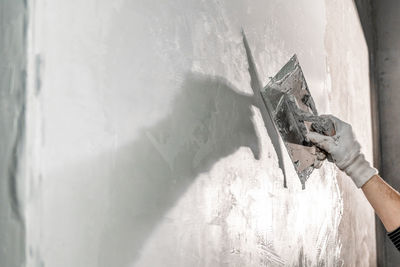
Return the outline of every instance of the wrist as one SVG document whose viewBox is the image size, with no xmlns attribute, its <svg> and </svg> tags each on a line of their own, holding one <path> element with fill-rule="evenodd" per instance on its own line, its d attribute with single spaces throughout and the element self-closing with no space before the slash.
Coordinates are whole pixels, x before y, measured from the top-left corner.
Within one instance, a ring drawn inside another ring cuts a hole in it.
<svg viewBox="0 0 400 267">
<path fill-rule="evenodd" d="M 377 169 L 373 168 L 370 164 L 365 158 L 364 154 L 360 153 L 359 155 L 355 157 L 354 161 L 348 166 L 344 169 L 344 172 L 351 178 L 358 188 L 360 188 L 367 182 L 375 175 L 379 173 L 378 172 Z"/>
</svg>

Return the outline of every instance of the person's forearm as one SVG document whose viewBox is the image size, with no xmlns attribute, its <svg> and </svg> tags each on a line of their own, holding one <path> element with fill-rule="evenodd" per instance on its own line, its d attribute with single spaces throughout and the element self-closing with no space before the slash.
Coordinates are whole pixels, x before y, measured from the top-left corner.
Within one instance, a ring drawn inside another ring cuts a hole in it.
<svg viewBox="0 0 400 267">
<path fill-rule="evenodd" d="M 375 175 L 366 183 L 362 186 L 362 190 L 378 216 L 384 225 L 387 231 L 391 232 L 395 230 L 400 227 L 400 194 L 383 180 L 379 175 Z"/>
</svg>

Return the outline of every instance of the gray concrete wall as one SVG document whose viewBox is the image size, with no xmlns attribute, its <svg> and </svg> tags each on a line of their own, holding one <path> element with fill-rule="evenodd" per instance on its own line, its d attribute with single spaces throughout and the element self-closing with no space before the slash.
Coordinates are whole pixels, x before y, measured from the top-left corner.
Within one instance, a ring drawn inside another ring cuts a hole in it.
<svg viewBox="0 0 400 267">
<path fill-rule="evenodd" d="M 23 168 L 24 152 L 25 118 L 26 44 L 27 15 L 25 2 L 17 0 L 5 0 L 0 2 L 0 119 L 0 266 L 22 266 L 25 257 L 24 228 L 24 221 L 21 197 L 24 193 L 21 190 L 21 168 Z"/>
<path fill-rule="evenodd" d="M 376 49 L 379 90 L 380 134 L 381 132 L 381 174 L 386 181 L 392 185 L 395 189 L 400 190 L 400 177 L 399 179 L 400 168 L 397 162 L 400 154 L 400 144 L 399 140 L 400 134 L 400 117 L 399 115 L 400 87 L 400 19 L 399 15 L 400 9 L 400 1 L 380 0 L 382 1 L 374 1 L 377 36 L 377 45 Z M 384 241 L 377 245 L 381 245 L 377 249 L 381 250 L 384 256 L 382 266 L 399 266 L 400 262 L 400 254 L 392 244 L 389 239 L 385 236 Z"/>
<path fill-rule="evenodd" d="M 330 164 L 313 173 L 304 191 L 285 153 L 289 188 L 283 188 L 283 177 L 274 148 L 263 123 L 259 110 L 254 106 L 247 61 L 240 30 L 245 28 L 262 80 L 266 83 L 293 54 L 297 54 L 320 113 L 333 113 L 352 124 L 368 158 L 372 161 L 372 147 L 369 92 L 368 51 L 354 4 L 351 0 L 242 1 L 148 0 L 144 1 L 73 0 L 69 1 L 54 0 L 50 1 L 32 1 L 29 58 L 29 102 L 28 153 L 31 170 L 27 211 L 29 266 L 181 266 L 375 266 L 374 214 L 366 200 L 347 177 Z"/>
</svg>

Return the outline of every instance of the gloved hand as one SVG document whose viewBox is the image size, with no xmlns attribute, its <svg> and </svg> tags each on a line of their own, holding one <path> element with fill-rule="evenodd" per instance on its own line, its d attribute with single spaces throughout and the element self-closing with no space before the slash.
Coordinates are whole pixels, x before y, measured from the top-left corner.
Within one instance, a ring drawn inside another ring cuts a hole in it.
<svg viewBox="0 0 400 267">
<path fill-rule="evenodd" d="M 318 147 L 329 153 L 333 161 L 339 169 L 345 172 L 354 182 L 359 189 L 371 178 L 379 172 L 375 168 L 371 167 L 370 163 L 366 160 L 364 154 L 361 153 L 361 147 L 355 138 L 351 125 L 331 115 L 322 115 L 323 117 L 328 118 L 333 122 L 335 129 L 335 134 L 332 136 L 327 136 L 314 132 L 310 132 L 307 134 L 307 138 Z"/>
</svg>

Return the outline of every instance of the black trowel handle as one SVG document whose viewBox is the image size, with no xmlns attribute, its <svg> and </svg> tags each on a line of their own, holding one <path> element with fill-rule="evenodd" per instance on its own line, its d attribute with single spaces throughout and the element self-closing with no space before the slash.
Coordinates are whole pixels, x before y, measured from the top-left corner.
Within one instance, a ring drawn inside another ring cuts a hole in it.
<svg viewBox="0 0 400 267">
<path fill-rule="evenodd" d="M 327 117 L 323 116 L 312 116 L 312 119 L 310 119 L 310 122 L 312 122 L 311 126 L 311 130 L 317 132 L 317 133 L 329 136 L 334 136 L 336 133 L 335 126 L 333 121 Z M 333 162 L 331 155 L 326 152 L 322 150 L 318 149 L 321 153 L 319 154 L 321 158 L 326 157 L 329 161 Z M 323 154 L 326 156 L 321 156 Z"/>
<path fill-rule="evenodd" d="M 313 123 L 311 125 L 311 130 L 317 132 L 317 133 L 329 136 L 334 136 L 336 133 L 334 122 L 332 120 L 325 116 L 311 116 L 306 120 Z"/>
<path fill-rule="evenodd" d="M 328 118 L 324 117 L 318 117 L 318 121 L 312 123 L 311 126 L 312 130 L 318 133 L 323 134 L 329 136 L 334 136 L 336 133 L 335 126 L 333 122 L 333 121 Z"/>
<path fill-rule="evenodd" d="M 304 111 L 297 108 L 297 110 L 295 107 L 295 114 L 298 119 L 304 122 L 311 122 L 311 126 L 309 130 L 311 130 L 320 134 L 326 135 L 329 136 L 333 136 L 336 134 L 334 122 L 327 116 L 321 115 L 323 116 L 320 116 L 314 115 L 308 112 L 304 112 Z"/>
</svg>

